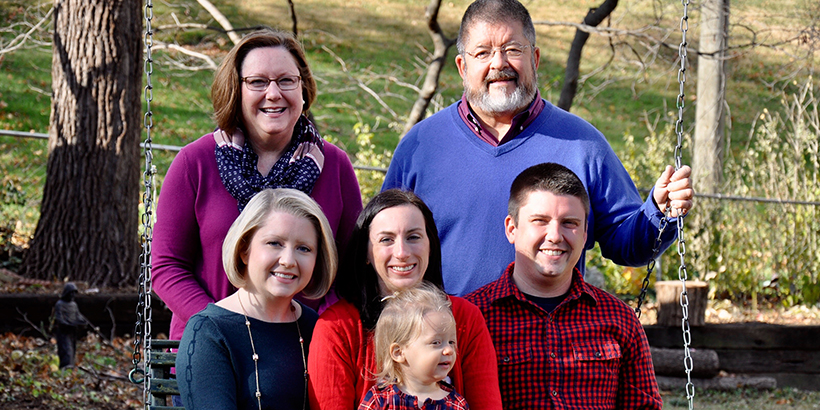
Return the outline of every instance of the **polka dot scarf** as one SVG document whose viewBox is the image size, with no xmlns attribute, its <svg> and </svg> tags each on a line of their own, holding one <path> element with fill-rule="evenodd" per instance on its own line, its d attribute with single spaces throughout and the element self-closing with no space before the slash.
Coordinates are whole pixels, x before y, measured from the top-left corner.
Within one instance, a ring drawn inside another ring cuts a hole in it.
<svg viewBox="0 0 820 410">
<path fill-rule="evenodd" d="M 266 188 L 290 188 L 297 189 L 309 195 L 322 170 L 324 159 L 324 142 L 310 121 L 303 114 L 296 123 L 292 140 L 285 151 L 266 176 L 261 175 L 257 168 L 258 157 L 246 140 L 241 146 L 231 143 L 218 143 L 215 150 L 217 164 L 221 180 L 228 191 L 237 201 L 240 212 L 255 194 Z"/>
</svg>

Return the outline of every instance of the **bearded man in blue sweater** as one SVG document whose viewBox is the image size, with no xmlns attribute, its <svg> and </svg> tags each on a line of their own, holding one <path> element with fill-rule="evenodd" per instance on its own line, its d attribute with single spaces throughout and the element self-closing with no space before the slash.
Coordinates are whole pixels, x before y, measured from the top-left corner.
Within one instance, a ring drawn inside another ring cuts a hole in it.
<svg viewBox="0 0 820 410">
<path fill-rule="evenodd" d="M 458 55 L 454 57 L 464 84 L 463 99 L 415 125 L 397 146 L 382 189 L 399 188 L 414 191 L 433 211 L 442 246 L 442 265 L 445 289 L 450 294 L 465 295 L 496 279 L 507 262 L 514 259 L 514 248 L 506 239 L 503 221 L 507 213 L 507 190 L 515 177 L 529 166 L 545 162 L 559 163 L 572 170 L 584 183 L 591 201 L 585 250 L 598 242 L 604 256 L 621 265 L 633 266 L 646 265 L 651 258 L 661 219 L 669 206 L 673 217 L 686 213 L 693 206 L 689 166 L 684 166 L 676 171 L 667 166 L 646 201 L 642 200 L 632 180 L 601 132 L 583 119 L 560 109 L 541 98 L 536 80 L 541 51 L 535 44 L 535 30 L 529 13 L 518 0 L 478 0 L 469 6 L 462 20 L 457 43 Z M 675 239 L 674 229 L 663 232 L 663 250 Z M 582 255 L 577 265 L 583 273 L 585 259 Z"/>
</svg>

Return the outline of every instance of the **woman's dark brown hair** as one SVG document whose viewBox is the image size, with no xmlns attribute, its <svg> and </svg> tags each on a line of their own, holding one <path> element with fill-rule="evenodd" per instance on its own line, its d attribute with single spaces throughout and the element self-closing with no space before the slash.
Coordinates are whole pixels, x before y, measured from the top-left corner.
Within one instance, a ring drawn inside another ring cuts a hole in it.
<svg viewBox="0 0 820 410">
<path fill-rule="evenodd" d="M 366 329 L 374 329 L 381 312 L 383 305 L 379 287 L 379 277 L 372 265 L 368 263 L 368 247 L 371 223 L 377 214 L 386 209 L 398 206 L 407 205 L 413 206 L 420 210 L 425 222 L 425 229 L 430 245 L 429 265 L 422 279 L 443 290 L 443 283 L 441 267 L 441 246 L 432 212 L 422 200 L 412 192 L 395 189 L 390 189 L 377 194 L 363 209 L 358 218 L 336 281 L 336 288 L 339 296 L 351 303 L 359 310 L 362 323 Z"/>
</svg>

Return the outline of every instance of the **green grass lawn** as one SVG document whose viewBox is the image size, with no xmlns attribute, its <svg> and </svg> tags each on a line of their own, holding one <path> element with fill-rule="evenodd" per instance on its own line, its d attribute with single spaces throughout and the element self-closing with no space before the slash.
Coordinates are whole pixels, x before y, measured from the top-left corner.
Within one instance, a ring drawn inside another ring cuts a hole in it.
<svg viewBox="0 0 820 410">
<path fill-rule="evenodd" d="M 405 0 L 378 1 L 374 0 L 307 0 L 296 2 L 299 33 L 319 83 L 319 96 L 314 111 L 320 129 L 353 151 L 353 125 L 359 122 L 371 125 L 376 143 L 390 150 L 396 144 L 403 121 L 416 96 L 413 90 L 401 84 L 421 85 L 428 50 L 433 47 L 424 22 L 424 2 Z M 618 151 L 626 132 L 642 134 L 644 114 L 657 115 L 673 110 L 678 90 L 676 48 L 680 40 L 679 21 L 682 8 L 678 2 L 658 4 L 642 0 L 620 3 L 612 17 L 616 27 L 639 28 L 656 24 L 648 33 L 657 36 L 667 35 L 665 43 L 676 49 L 662 48 L 656 59 L 632 37 L 591 37 L 585 49 L 581 68 L 583 77 L 609 61 L 609 67 L 582 84 L 572 109 L 601 129 Z M 734 50 L 730 61 L 727 97 L 731 114 L 730 131 L 734 137 L 744 139 L 754 118 L 764 107 L 777 110 L 781 90 L 790 87 L 790 78 L 800 78 L 800 61 L 793 61 L 797 53 L 786 54 L 763 48 Z M 185 72 L 168 65 L 168 57 L 176 54 L 159 51 L 154 69 L 157 142 L 182 145 L 212 129 L 208 92 L 213 73 L 209 71 Z M 0 87 L 0 128 L 46 132 L 48 125 L 50 82 L 50 55 L 47 48 L 7 53 L 1 63 L 3 81 Z M 566 56 L 574 31 L 572 27 L 537 25 L 542 57 L 539 72 L 542 96 L 556 103 L 560 92 Z M 286 2 L 263 0 L 240 2 L 228 0 L 215 2 L 237 28 L 264 25 L 285 29 L 292 28 Z M 786 16 L 753 3 L 732 4 L 733 22 L 761 26 L 762 19 L 776 25 L 762 40 L 774 42 L 810 19 L 798 12 L 810 4 L 805 0 L 788 0 L 798 11 Z M 157 39 L 192 46 L 218 60 L 231 44 L 223 34 L 203 30 L 186 32 L 166 28 L 157 32 Z M 586 10 L 598 1 L 531 2 L 527 4 L 535 21 L 581 22 Z M 154 27 L 165 26 L 177 20 L 209 22 L 209 15 L 193 0 L 160 4 L 155 5 Z M 451 103 L 461 96 L 461 83 L 453 62 L 454 47 L 441 80 L 442 88 L 434 109 Z M 457 33 L 459 18 L 470 1 L 460 0 L 443 3 L 439 18 L 444 32 L 453 38 Z M 694 108 L 696 58 L 692 52 L 687 87 L 687 119 L 691 125 Z M 693 6 L 689 33 L 690 47 L 696 47 L 698 9 Z M 739 46 L 750 40 L 748 31 L 734 27 L 732 45 Z M 389 110 L 364 91 L 360 83 L 379 94 Z M 650 66 L 644 72 L 637 64 L 641 59 Z M 19 2 L 4 0 L 8 7 Z"/>
<path fill-rule="evenodd" d="M 415 0 L 301 0 L 295 2 L 299 34 L 318 82 L 319 94 L 312 113 L 322 134 L 342 147 L 362 165 L 382 165 L 375 156 L 395 148 L 406 116 L 417 95 L 413 88 L 422 84 L 431 43 L 423 15 L 427 2 Z M 653 122 L 665 145 L 652 156 L 671 164 L 675 138 L 665 126 L 675 121 L 679 64 L 676 60 L 682 8 L 680 2 L 621 1 L 611 19 L 602 25 L 628 29 L 665 40 L 657 53 L 649 52 L 653 44 L 628 35 L 591 36 L 583 52 L 580 75 L 589 77 L 580 85 L 572 110 L 599 128 L 622 158 L 645 152 L 644 137 L 650 134 L 646 121 Z M 782 112 L 781 98 L 804 83 L 819 57 L 809 55 L 813 42 L 784 42 L 775 47 L 745 47 L 751 42 L 773 44 L 793 37 L 818 14 L 816 0 L 783 0 L 775 8 L 760 0 L 733 3 L 727 97 L 728 114 L 727 129 L 733 151 L 745 150 L 751 128 L 761 111 Z M 156 51 L 153 75 L 154 143 L 182 146 L 214 129 L 209 96 L 212 70 L 186 71 L 173 66 L 170 61 L 182 58 L 178 52 Z M 48 46 L 36 46 L 0 55 L 0 129 L 47 133 L 49 125 L 51 76 L 51 52 Z M 14 231 L 26 238 L 31 235 L 36 224 L 48 149 L 45 142 L 0 136 L 0 167 L 3 171 L 0 213 L 0 232 Z M 224 34 L 206 30 L 185 31 L 171 28 L 176 21 L 216 24 L 195 0 L 155 3 L 153 27 L 163 27 L 156 34 L 157 40 L 188 46 L 219 61 L 232 44 Z M 536 25 L 541 58 L 538 72 L 542 97 L 556 103 L 562 86 L 566 56 L 576 29 L 565 25 Z M 287 30 L 292 28 L 287 2 L 267 0 L 214 0 L 236 28 L 266 25 Z M 536 22 L 581 22 L 588 9 L 599 4 L 600 0 L 525 1 Z M 685 132 L 693 130 L 696 96 L 698 5 L 689 7 L 689 65 L 686 86 Z M 462 87 L 453 59 L 456 49 L 452 48 L 430 111 L 445 107 L 461 97 Z M 462 13 L 471 0 L 444 1 L 438 18 L 445 35 L 455 38 Z M 0 0 L 0 21 L 21 21 L 30 2 L 20 0 Z M 159 152 L 156 157 L 159 184 L 173 158 L 173 153 Z M 650 185 L 656 176 L 633 175 L 642 187 Z M 634 136 L 637 148 L 625 144 L 627 134 Z M 689 149 L 683 152 L 683 163 L 691 163 Z M 372 134 L 372 147 L 359 137 Z M 0 41 L 8 41 L 11 35 L 0 32 Z M 378 175 L 367 183 L 378 187 Z"/>
</svg>

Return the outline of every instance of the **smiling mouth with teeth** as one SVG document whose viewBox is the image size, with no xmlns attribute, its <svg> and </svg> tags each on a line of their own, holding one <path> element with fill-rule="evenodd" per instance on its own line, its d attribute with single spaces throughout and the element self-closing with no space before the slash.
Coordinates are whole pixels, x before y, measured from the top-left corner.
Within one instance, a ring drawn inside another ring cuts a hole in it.
<svg viewBox="0 0 820 410">
<path fill-rule="evenodd" d="M 564 253 L 564 251 L 558 250 L 541 250 L 541 252 L 542 252 L 549 256 L 558 256 Z"/>
<path fill-rule="evenodd" d="M 273 272 L 273 276 L 286 279 L 295 279 L 296 277 L 296 275 Z"/>
<path fill-rule="evenodd" d="M 280 113 L 285 111 L 285 110 L 284 106 L 283 108 L 274 109 L 270 108 L 264 108 L 260 110 L 266 113 Z"/>
<path fill-rule="evenodd" d="M 391 270 L 392 269 L 399 272 L 407 272 L 413 269 L 416 265 L 414 264 L 412 265 L 400 267 L 398 266 L 391 266 Z"/>
</svg>

